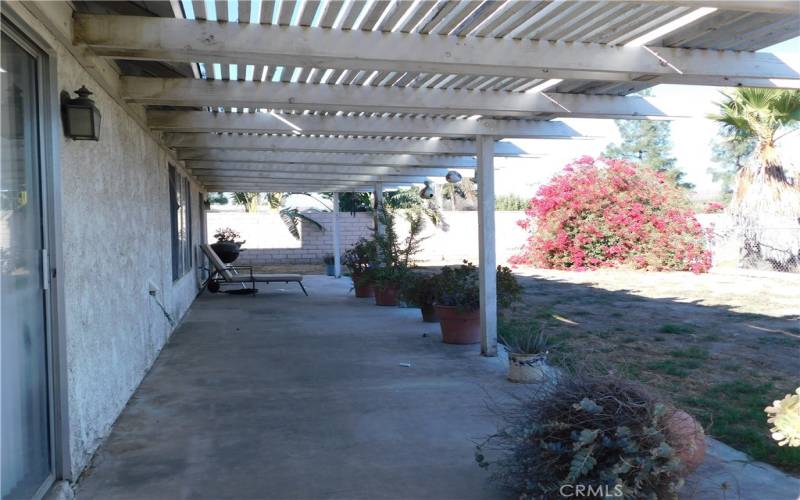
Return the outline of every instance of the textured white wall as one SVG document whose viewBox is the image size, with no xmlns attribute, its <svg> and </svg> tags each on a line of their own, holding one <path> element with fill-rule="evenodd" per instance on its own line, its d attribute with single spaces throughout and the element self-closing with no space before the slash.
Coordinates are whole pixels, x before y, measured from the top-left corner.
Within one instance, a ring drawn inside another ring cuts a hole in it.
<svg viewBox="0 0 800 500">
<path fill-rule="evenodd" d="M 55 38 L 23 9 L 17 9 L 27 23 L 56 50 L 58 90 L 73 91 L 84 84 L 94 93 L 93 98 L 102 114 L 100 141 L 73 141 L 62 137 L 60 159 L 62 185 L 63 267 L 59 272 L 64 284 L 65 324 L 61 326 L 66 342 L 68 382 L 68 410 L 73 476 L 77 476 L 86 465 L 169 337 L 172 329 L 152 297 L 148 295 L 148 280 L 160 287 L 158 296 L 173 318 L 180 319 L 195 297 L 198 287 L 196 273 L 191 271 L 176 283 L 172 282 L 167 154 L 117 103 L 112 100 Z M 193 186 L 192 206 L 194 243 L 201 241 L 197 186 Z"/>
</svg>

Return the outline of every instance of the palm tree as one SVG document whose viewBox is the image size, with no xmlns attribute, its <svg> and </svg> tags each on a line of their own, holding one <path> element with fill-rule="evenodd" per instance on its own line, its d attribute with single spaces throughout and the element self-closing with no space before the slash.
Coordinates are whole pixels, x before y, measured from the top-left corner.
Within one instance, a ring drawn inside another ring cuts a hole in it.
<svg viewBox="0 0 800 500">
<path fill-rule="evenodd" d="M 788 179 L 775 144 L 794 129 L 800 120 L 800 91 L 758 88 L 738 88 L 725 94 L 725 100 L 720 104 L 720 113 L 708 116 L 721 124 L 723 134 L 731 141 L 753 140 L 756 144 L 754 152 L 738 171 L 730 209 L 736 223 L 742 230 L 743 242 L 742 251 L 746 259 L 752 261 L 767 261 L 775 267 L 797 266 L 800 260 L 800 186 L 797 179 Z"/>
<path fill-rule="evenodd" d="M 261 198 L 259 193 L 238 192 L 234 192 L 233 195 L 234 203 L 244 206 L 245 212 L 250 213 L 257 212 L 261 200 L 259 199 Z"/>
<path fill-rule="evenodd" d="M 473 178 L 463 177 L 462 180 L 456 183 L 446 183 L 442 185 L 442 194 L 450 200 L 451 204 L 451 210 L 456 211 L 456 198 L 459 197 L 463 199 L 468 203 L 472 203 L 476 201 L 478 196 L 477 189 L 477 184 Z"/>
</svg>

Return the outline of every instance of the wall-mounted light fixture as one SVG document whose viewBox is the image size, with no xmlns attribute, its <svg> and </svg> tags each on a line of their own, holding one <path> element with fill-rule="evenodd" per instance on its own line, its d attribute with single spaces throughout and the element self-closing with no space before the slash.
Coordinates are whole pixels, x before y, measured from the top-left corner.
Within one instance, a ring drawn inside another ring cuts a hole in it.
<svg viewBox="0 0 800 500">
<path fill-rule="evenodd" d="M 68 92 L 61 92 L 62 121 L 65 135 L 75 140 L 98 140 L 101 120 L 101 115 L 93 100 L 88 97 L 93 94 L 84 86 L 74 92 L 79 96 L 76 98 L 71 98 Z"/>
</svg>

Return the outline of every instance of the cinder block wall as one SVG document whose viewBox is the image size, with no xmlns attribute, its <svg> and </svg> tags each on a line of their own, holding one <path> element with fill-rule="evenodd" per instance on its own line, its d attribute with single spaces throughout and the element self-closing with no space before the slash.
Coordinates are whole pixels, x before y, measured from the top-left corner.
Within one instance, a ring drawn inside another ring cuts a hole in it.
<svg viewBox="0 0 800 500">
<path fill-rule="evenodd" d="M 222 211 L 210 211 L 208 215 L 209 243 L 214 241 L 213 234 L 218 228 L 229 227 L 238 231 L 246 242 L 237 263 L 243 265 L 310 264 L 321 263 L 324 256 L 333 253 L 332 213 L 308 213 L 307 215 L 321 224 L 326 231 L 320 231 L 310 224 L 302 224 L 300 240 L 293 239 L 276 212 L 249 213 Z M 423 249 L 416 258 L 419 263 L 436 265 L 458 263 L 465 259 L 478 263 L 478 227 L 477 212 L 471 211 L 443 212 L 448 227 L 447 231 L 429 224 L 425 227 Z M 523 212 L 496 212 L 497 254 L 498 262 L 504 263 L 521 248 L 527 235 L 515 222 L 525 217 Z M 372 218 L 368 213 L 339 214 L 340 239 L 342 252 L 352 246 L 359 238 L 371 236 Z M 408 224 L 401 215 L 395 223 L 401 237 L 407 236 Z"/>
</svg>

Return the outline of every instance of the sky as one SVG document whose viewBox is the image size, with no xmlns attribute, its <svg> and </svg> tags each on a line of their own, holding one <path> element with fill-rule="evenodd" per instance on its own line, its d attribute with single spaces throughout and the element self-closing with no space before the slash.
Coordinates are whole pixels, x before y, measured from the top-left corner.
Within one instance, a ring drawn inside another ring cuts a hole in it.
<svg viewBox="0 0 800 500">
<path fill-rule="evenodd" d="M 541 184 L 545 182 L 571 160 L 582 155 L 596 156 L 602 153 L 609 143 L 621 141 L 614 120 L 598 119 L 562 119 L 569 125 L 591 139 L 567 140 L 515 140 L 511 141 L 533 154 L 542 156 L 538 158 L 496 158 L 495 191 L 499 195 L 512 193 L 527 197 L 532 196 Z M 712 121 L 704 118 L 672 120 L 672 132 L 673 156 L 677 159 L 676 166 L 686 173 L 685 180 L 696 185 L 695 190 L 698 197 L 711 198 L 719 193 L 721 187 L 712 181 L 708 168 L 715 165 L 711 160 L 711 144 L 718 131 L 718 125 Z M 722 88 L 703 86 L 659 85 L 652 88 L 654 97 L 687 101 L 703 114 L 715 111 L 714 103 L 720 101 Z M 785 163 L 800 165 L 800 133 L 788 136 L 781 141 L 780 148 Z M 800 37 L 793 39 L 763 50 L 762 52 L 800 54 Z"/>
</svg>

